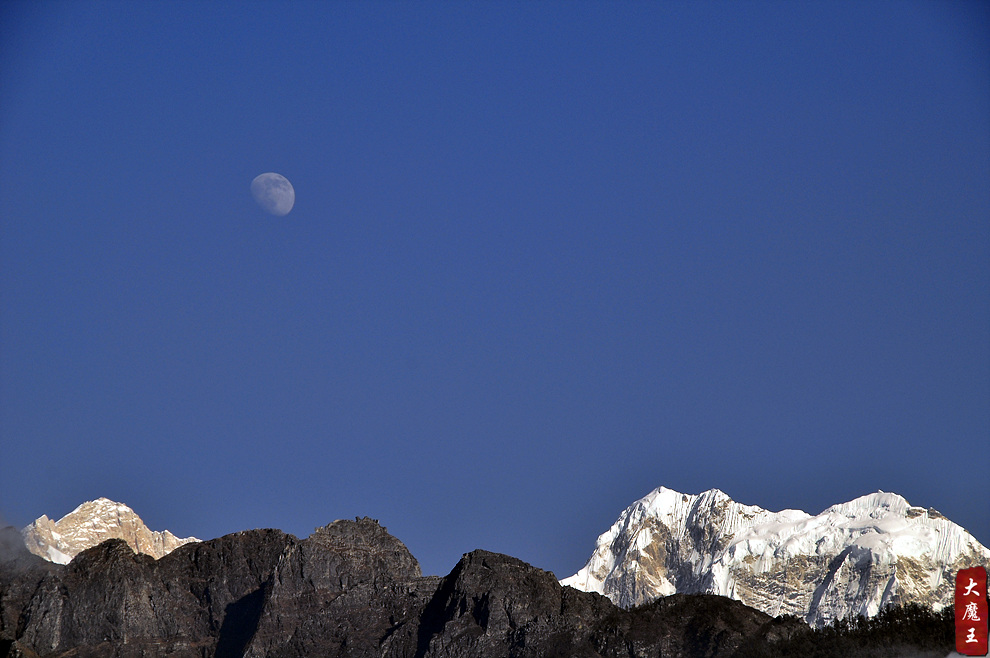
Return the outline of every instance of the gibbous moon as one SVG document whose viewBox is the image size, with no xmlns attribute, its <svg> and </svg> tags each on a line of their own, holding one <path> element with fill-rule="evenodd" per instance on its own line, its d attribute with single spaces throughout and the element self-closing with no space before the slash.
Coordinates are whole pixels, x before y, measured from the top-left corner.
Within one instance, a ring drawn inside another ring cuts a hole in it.
<svg viewBox="0 0 990 658">
<path fill-rule="evenodd" d="M 294 205 L 295 195 L 294 188 L 288 180 L 279 174 L 268 172 L 258 176 L 251 182 L 251 192 L 258 204 L 266 211 L 274 215 L 281 216 L 288 214 Z"/>
</svg>

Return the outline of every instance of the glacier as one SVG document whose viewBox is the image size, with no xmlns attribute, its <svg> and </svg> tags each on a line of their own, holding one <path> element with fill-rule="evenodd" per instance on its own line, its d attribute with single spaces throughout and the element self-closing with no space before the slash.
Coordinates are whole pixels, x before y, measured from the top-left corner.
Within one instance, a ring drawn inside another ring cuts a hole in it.
<svg viewBox="0 0 990 658">
<path fill-rule="evenodd" d="M 772 615 L 793 614 L 819 627 L 835 619 L 858 615 L 872 616 L 887 605 L 917 602 L 937 610 L 952 604 L 954 576 L 958 569 L 973 566 L 990 566 L 990 552 L 964 529 L 931 508 L 914 507 L 898 494 L 880 491 L 829 508 L 815 516 L 799 510 L 768 511 L 756 506 L 737 503 L 717 488 L 692 496 L 660 486 L 624 510 L 611 528 L 599 537 L 591 557 L 581 571 L 559 582 L 580 590 L 601 593 L 623 607 L 637 606 L 674 593 L 709 593 L 730 597 Z"/>
</svg>

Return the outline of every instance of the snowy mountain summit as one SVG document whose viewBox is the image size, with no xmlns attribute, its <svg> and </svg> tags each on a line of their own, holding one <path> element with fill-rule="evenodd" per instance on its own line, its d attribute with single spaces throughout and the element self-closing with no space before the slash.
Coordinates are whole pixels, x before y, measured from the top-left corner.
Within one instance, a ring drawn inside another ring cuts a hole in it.
<svg viewBox="0 0 990 658">
<path fill-rule="evenodd" d="M 603 594 L 625 608 L 675 593 L 711 593 L 733 598 L 772 615 L 794 614 L 817 626 L 851 615 L 872 616 L 888 604 L 920 603 L 938 610 L 952 603 L 955 572 L 961 568 L 990 564 L 990 552 L 965 530 L 932 509 L 911 506 L 902 496 L 881 491 L 830 507 L 816 516 L 797 510 L 774 512 L 735 502 L 717 488 L 693 496 L 660 487 L 627 508 L 609 530 L 600 536 L 590 560 L 577 574 L 560 582 L 564 585 Z"/>
<path fill-rule="evenodd" d="M 104 541 L 117 538 L 125 540 L 135 552 L 147 554 L 158 559 L 184 544 L 199 541 L 195 537 L 179 538 L 168 531 L 151 531 L 131 508 L 105 498 L 100 498 L 83 504 L 56 522 L 43 515 L 21 531 L 26 545 L 31 552 L 53 562 L 66 565 L 75 555 Z"/>
</svg>

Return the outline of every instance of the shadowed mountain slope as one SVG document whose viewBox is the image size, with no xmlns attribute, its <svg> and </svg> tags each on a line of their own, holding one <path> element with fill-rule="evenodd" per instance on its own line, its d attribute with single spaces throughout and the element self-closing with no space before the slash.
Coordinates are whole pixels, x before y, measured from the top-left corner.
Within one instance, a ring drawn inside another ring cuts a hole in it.
<svg viewBox="0 0 990 658">
<path fill-rule="evenodd" d="M 622 609 L 603 596 L 562 586 L 553 574 L 506 555 L 479 550 L 464 555 L 446 577 L 421 577 L 419 565 L 403 544 L 372 519 L 333 522 L 302 541 L 277 530 L 251 530 L 181 547 L 159 560 L 134 552 L 122 539 L 112 539 L 81 553 L 65 567 L 45 561 L 18 547 L 10 532 L 0 533 L 0 545 L 12 544 L 0 554 L 0 657 L 120 658 L 155 657 L 347 658 L 634 657 L 642 656 L 730 658 L 736 656 L 772 656 L 778 648 L 793 646 L 812 630 L 795 617 L 775 618 L 729 598 L 712 595 L 673 595 L 634 609 Z"/>
</svg>

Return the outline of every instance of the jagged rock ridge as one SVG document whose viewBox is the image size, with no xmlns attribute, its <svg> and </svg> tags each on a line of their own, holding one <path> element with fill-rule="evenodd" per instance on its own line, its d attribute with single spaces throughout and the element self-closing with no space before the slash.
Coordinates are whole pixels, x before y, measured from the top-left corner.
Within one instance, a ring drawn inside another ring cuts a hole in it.
<svg viewBox="0 0 990 658">
<path fill-rule="evenodd" d="M 852 615 L 872 616 L 887 605 L 916 602 L 936 610 L 952 603 L 954 574 L 959 568 L 990 564 L 990 552 L 963 529 L 934 510 L 912 506 L 901 496 L 881 491 L 829 508 L 816 517 L 799 510 L 769 511 L 735 502 L 716 488 L 695 496 L 660 487 L 627 508 L 608 531 L 600 536 L 587 566 L 561 583 L 583 590 L 602 593 L 624 608 L 676 593 L 709 593 L 730 597 L 772 615 L 793 614 L 816 626 Z"/>
<path fill-rule="evenodd" d="M 133 552 L 123 540 L 113 539 L 81 553 L 65 567 L 27 554 L 0 554 L 0 655 L 88 658 L 243 656 L 255 658 L 295 657 L 468 658 L 497 656 L 530 657 L 708 656 L 729 658 L 743 645 L 800 632 L 801 622 L 775 619 L 722 596 L 674 596 L 637 611 L 624 611 L 602 596 L 561 586 L 554 575 L 507 556 L 478 550 L 465 555 L 446 578 L 421 577 L 419 565 L 403 544 L 368 518 L 334 522 L 301 540 L 276 530 L 253 530 L 181 547 L 159 560 Z"/>
<path fill-rule="evenodd" d="M 200 541 L 194 537 L 179 538 L 168 531 L 151 531 L 130 507 L 104 498 L 84 503 L 57 521 L 52 521 L 45 514 L 23 529 L 24 543 L 31 552 L 47 560 L 65 565 L 76 555 L 109 539 L 122 539 L 136 552 L 160 558 L 184 544 Z"/>
</svg>

